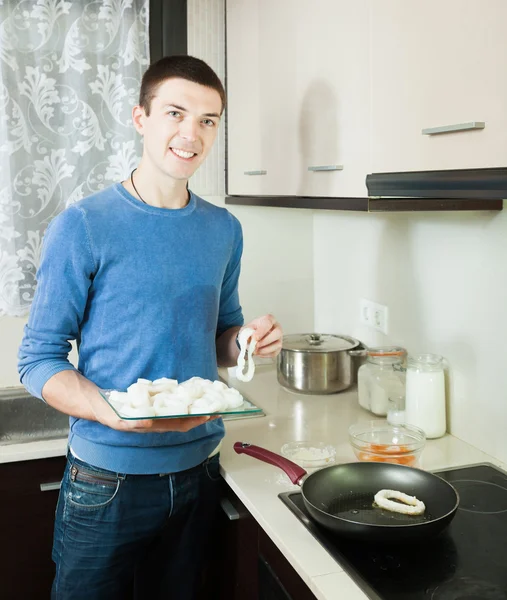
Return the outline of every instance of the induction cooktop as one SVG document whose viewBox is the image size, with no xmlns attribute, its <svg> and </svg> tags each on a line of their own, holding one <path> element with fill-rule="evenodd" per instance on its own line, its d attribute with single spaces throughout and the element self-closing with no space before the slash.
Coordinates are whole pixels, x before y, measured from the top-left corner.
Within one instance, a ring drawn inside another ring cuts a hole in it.
<svg viewBox="0 0 507 600">
<path fill-rule="evenodd" d="M 306 510 L 300 491 L 281 493 L 279 497 L 363 590 L 370 599 L 379 600 L 507 600 L 507 473 L 490 464 L 479 464 L 441 471 L 435 473 L 451 483 L 459 493 L 460 504 L 456 515 L 448 528 L 437 537 L 416 545 L 393 545 L 358 542 L 339 537 L 314 522 Z"/>
</svg>

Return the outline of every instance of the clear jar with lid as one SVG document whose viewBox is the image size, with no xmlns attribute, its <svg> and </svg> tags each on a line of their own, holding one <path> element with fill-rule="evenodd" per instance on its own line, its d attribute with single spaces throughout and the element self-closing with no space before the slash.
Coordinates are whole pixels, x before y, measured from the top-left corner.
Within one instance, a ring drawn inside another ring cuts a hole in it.
<svg viewBox="0 0 507 600">
<path fill-rule="evenodd" d="M 358 394 L 359 404 L 364 408 L 379 416 L 387 416 L 390 396 L 405 396 L 405 363 L 407 354 L 405 349 L 396 346 L 372 348 L 368 349 L 366 363 L 361 366 L 358 371 Z"/>
<path fill-rule="evenodd" d="M 406 398 L 405 415 L 406 423 L 420 427 L 429 439 L 441 437 L 446 433 L 446 409 L 444 363 L 443 357 L 433 354 L 421 354 L 408 357 L 406 377 Z"/>
</svg>

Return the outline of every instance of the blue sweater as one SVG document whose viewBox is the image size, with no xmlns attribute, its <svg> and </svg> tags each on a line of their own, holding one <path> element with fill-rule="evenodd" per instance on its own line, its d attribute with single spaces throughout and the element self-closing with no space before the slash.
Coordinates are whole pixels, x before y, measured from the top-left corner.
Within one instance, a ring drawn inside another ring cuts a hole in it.
<svg viewBox="0 0 507 600">
<path fill-rule="evenodd" d="M 60 371 L 75 369 L 68 360 L 71 339 L 76 339 L 79 351 L 78 371 L 101 388 L 124 390 L 139 378 L 153 379 L 167 377 L 182 381 L 195 376 L 217 380 L 216 337 L 229 328 L 244 324 L 238 296 L 238 282 L 242 249 L 242 231 L 238 220 L 226 210 L 209 203 L 191 193 L 188 206 L 173 210 L 144 205 L 118 183 L 71 206 L 52 220 L 45 234 L 35 296 L 19 353 L 19 371 L 22 382 L 31 394 L 42 399 L 41 390 L 48 379 Z M 212 452 L 225 433 L 221 418 L 186 432 L 152 433 L 119 432 L 96 422 L 70 417 L 69 443 L 77 456 L 95 466 L 122 473 L 156 473 L 181 471 L 199 464 Z"/>
</svg>

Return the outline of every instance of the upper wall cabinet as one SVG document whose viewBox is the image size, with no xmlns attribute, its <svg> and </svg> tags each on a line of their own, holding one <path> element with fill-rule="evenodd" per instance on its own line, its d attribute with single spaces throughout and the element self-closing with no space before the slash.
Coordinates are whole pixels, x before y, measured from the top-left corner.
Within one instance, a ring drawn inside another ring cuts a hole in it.
<svg viewBox="0 0 507 600">
<path fill-rule="evenodd" d="M 398 195 L 398 181 L 390 182 L 389 192 L 378 194 L 370 176 L 371 199 L 365 182 L 368 174 L 397 173 L 411 171 L 446 171 L 506 167 L 507 155 L 507 0 L 263 0 L 227 0 L 228 170 L 228 195 L 244 197 L 244 202 L 257 203 L 251 196 L 265 196 L 263 203 L 354 210 L 379 210 L 378 197 L 426 196 L 427 176 L 418 190 L 409 182 Z M 436 184 L 437 191 L 427 196 L 436 199 L 504 199 L 503 190 L 483 197 L 485 178 L 478 171 L 473 178 L 474 193 L 467 197 L 468 178 L 444 173 Z M 486 176 L 491 188 L 491 177 L 501 179 L 499 186 L 505 186 L 505 172 Z M 403 210 L 423 210 L 423 203 L 414 208 L 404 203 Z M 433 209 L 448 210 L 451 205 L 445 203 Z M 468 204 L 460 209 L 476 209 L 477 204 Z"/>
<path fill-rule="evenodd" d="M 380 0 L 371 2 L 371 75 L 372 79 L 371 166 L 373 172 L 478 168 L 505 166 L 507 159 L 507 37 L 505 30 L 507 19 L 507 2 L 503 0 L 424 0 Z"/>
<path fill-rule="evenodd" d="M 294 134 L 299 160 L 296 166 L 298 179 L 297 196 L 363 197 L 367 195 L 365 179 L 369 166 L 370 100 L 369 39 L 369 0 L 317 0 L 313 3 L 306 0 L 297 0 L 292 3 L 297 16 L 298 29 L 297 62 L 297 113 Z"/>
<path fill-rule="evenodd" d="M 246 0 L 235 0 L 227 2 L 227 83 L 228 103 L 227 107 L 228 179 L 228 192 L 238 194 L 261 194 L 267 167 L 262 153 L 260 125 L 260 97 L 259 82 L 260 78 L 259 51 L 259 3 Z"/>
<path fill-rule="evenodd" d="M 227 0 L 228 161 L 228 193 L 235 195 L 281 195 L 347 197 L 367 195 L 365 179 L 369 166 L 369 118 L 370 106 L 369 83 L 369 0 L 321 0 L 311 3 L 306 0 Z"/>
<path fill-rule="evenodd" d="M 296 19 L 289 0 L 228 0 L 227 5 L 227 56 L 228 128 L 227 138 L 228 150 L 228 194 L 262 195 L 295 193 L 294 178 L 297 174 L 296 158 L 297 154 L 293 137 L 297 128 L 294 122 L 296 95 Z"/>
</svg>

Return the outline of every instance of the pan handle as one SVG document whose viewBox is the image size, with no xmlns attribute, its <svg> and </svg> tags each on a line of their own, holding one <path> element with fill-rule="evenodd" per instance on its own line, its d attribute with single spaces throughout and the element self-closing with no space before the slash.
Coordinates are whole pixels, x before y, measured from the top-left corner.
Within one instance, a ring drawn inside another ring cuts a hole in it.
<svg viewBox="0 0 507 600">
<path fill-rule="evenodd" d="M 236 442 L 234 445 L 234 450 L 239 454 L 246 454 L 260 460 L 278 467 L 282 469 L 288 476 L 292 483 L 299 485 L 301 485 L 302 480 L 307 473 L 305 470 L 295 463 L 277 454 L 259 446 L 241 442 Z"/>
</svg>

